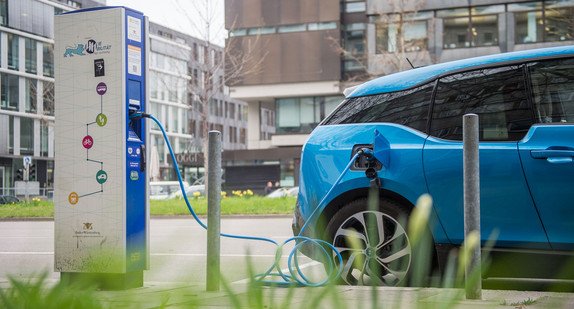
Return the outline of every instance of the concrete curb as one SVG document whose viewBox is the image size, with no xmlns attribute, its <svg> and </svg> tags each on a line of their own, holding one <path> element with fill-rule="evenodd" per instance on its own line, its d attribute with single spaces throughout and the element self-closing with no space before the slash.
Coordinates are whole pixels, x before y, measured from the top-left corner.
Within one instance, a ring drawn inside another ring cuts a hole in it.
<svg viewBox="0 0 574 309">
<path fill-rule="evenodd" d="M 247 214 L 245 215 L 237 214 L 235 215 L 222 215 L 222 219 L 229 218 L 241 219 L 264 218 L 290 218 L 293 216 L 289 214 Z M 54 217 L 13 217 L 11 218 L 0 218 L 0 222 L 5 222 L 28 221 L 54 221 Z M 149 218 L 152 219 L 193 219 L 192 215 L 154 215 Z M 198 215 L 198 217 L 204 219 L 208 217 L 205 215 Z"/>
</svg>

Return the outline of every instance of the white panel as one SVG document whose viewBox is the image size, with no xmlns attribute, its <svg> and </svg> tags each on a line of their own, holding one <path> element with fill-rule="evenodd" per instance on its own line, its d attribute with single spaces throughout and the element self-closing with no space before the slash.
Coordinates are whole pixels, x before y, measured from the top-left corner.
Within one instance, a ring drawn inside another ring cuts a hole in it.
<svg viewBox="0 0 574 309">
<path fill-rule="evenodd" d="M 55 43 L 56 94 L 57 110 L 55 124 L 55 232 L 55 270 L 63 272 L 105 272 L 120 273 L 125 271 L 125 227 L 125 150 L 125 87 L 122 75 L 124 65 L 123 56 L 122 23 L 123 9 L 116 8 L 55 16 Z M 105 76 L 95 77 L 95 59 L 104 59 Z M 100 183 L 96 178 L 103 170 L 107 175 L 104 183 Z M 85 48 L 90 40 L 95 44 L 91 54 Z M 85 148 L 83 142 L 89 140 L 88 135 L 93 142 L 91 148 Z M 96 119 L 101 114 L 105 115 L 108 121 L 102 122 L 103 118 Z M 106 84 L 106 92 L 97 87 Z"/>
</svg>

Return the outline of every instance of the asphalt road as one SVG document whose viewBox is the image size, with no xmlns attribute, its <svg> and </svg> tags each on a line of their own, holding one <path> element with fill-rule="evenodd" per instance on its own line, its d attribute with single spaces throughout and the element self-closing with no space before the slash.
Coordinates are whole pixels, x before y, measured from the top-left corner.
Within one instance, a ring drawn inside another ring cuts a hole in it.
<svg viewBox="0 0 574 309">
<path fill-rule="evenodd" d="M 150 270 L 144 272 L 144 281 L 149 282 L 189 282 L 196 283 L 205 282 L 206 268 L 207 232 L 192 219 L 152 219 L 150 226 L 150 238 L 151 261 Z M 0 226 L 0 278 L 5 278 L 9 275 L 26 278 L 48 271 L 50 279 L 59 279 L 59 273 L 53 271 L 54 253 L 54 221 L 1 221 Z M 226 281 L 233 282 L 244 280 L 250 277 L 249 271 L 250 265 L 255 273 L 264 272 L 272 265 L 276 250 L 274 245 L 267 242 L 221 238 L 221 270 Z M 292 236 L 291 227 L 291 218 L 286 216 L 236 217 L 222 218 L 221 231 L 225 233 L 270 238 L 278 242 L 282 242 Z M 285 269 L 288 254 L 293 246 L 288 244 L 283 251 L 281 268 Z M 304 258 L 300 262 L 301 266 L 321 269 L 316 263 Z"/>
</svg>

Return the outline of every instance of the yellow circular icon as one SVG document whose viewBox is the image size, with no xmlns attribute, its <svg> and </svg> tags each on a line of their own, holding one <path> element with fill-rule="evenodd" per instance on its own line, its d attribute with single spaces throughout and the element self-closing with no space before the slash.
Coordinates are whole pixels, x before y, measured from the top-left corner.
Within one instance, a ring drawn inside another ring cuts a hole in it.
<svg viewBox="0 0 574 309">
<path fill-rule="evenodd" d="M 68 197 L 69 203 L 73 205 L 77 204 L 77 203 L 79 199 L 78 194 L 75 192 L 71 192 L 73 193 L 70 193 Z"/>
</svg>

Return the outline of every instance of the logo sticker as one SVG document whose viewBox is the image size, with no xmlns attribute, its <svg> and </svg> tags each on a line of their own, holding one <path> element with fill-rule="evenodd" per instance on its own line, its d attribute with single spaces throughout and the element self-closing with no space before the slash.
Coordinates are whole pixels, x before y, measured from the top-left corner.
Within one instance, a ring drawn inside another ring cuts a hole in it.
<svg viewBox="0 0 574 309">
<path fill-rule="evenodd" d="M 64 57 L 68 57 L 68 56 L 72 57 L 75 55 L 73 54 L 81 56 L 85 55 L 84 52 L 84 45 L 82 44 L 78 44 L 74 47 L 66 47 L 66 51 L 65 52 Z"/>
<path fill-rule="evenodd" d="M 65 49 L 64 57 L 73 57 L 74 55 L 81 56 L 85 56 L 87 51 L 88 54 L 105 54 L 110 52 L 112 45 L 109 44 L 105 45 L 101 41 L 97 41 L 90 39 L 86 44 L 82 43 L 77 44 L 74 46 L 66 46 L 66 51 Z"/>
<path fill-rule="evenodd" d="M 95 60 L 94 61 L 94 73 L 95 77 L 98 77 L 105 76 L 105 70 L 104 63 L 104 59 L 97 59 Z"/>
</svg>

